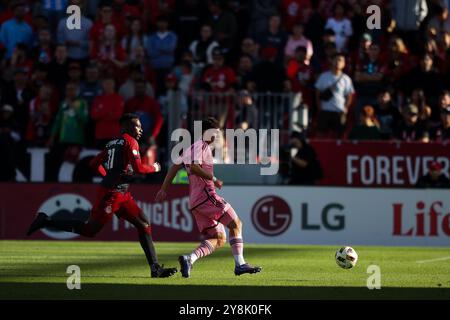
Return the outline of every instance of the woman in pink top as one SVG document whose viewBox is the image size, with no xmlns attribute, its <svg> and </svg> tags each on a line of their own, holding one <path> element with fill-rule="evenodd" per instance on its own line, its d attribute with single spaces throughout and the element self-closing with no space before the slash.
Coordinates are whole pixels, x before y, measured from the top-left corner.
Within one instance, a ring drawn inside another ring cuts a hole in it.
<svg viewBox="0 0 450 320">
<path fill-rule="evenodd" d="M 295 57 L 295 51 L 297 47 L 302 46 L 307 48 L 307 64 L 309 64 L 310 59 L 313 54 L 313 46 L 311 41 L 304 36 L 304 26 L 300 23 L 296 23 L 292 29 L 292 33 L 289 38 L 285 47 L 285 57 L 286 61 L 288 61 Z"/>
</svg>

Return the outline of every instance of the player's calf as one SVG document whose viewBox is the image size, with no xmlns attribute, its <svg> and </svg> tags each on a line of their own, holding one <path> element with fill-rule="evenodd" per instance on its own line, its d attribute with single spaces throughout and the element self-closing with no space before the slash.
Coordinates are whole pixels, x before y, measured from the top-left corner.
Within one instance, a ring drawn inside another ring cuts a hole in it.
<svg viewBox="0 0 450 320">
<path fill-rule="evenodd" d="M 226 235 L 225 233 L 218 233 L 216 236 L 215 250 L 216 249 L 218 249 L 222 247 L 226 244 L 227 240 Z"/>
<path fill-rule="evenodd" d="M 179 257 L 180 269 L 183 277 L 188 278 L 190 277 L 190 273 L 193 266 L 194 262 L 201 258 L 205 257 L 211 254 L 216 250 L 221 247 L 225 245 L 226 241 L 226 233 L 219 232 L 215 234 L 209 239 L 204 241 L 194 250 L 193 250 L 191 254 L 187 255 L 183 255 Z"/>
<path fill-rule="evenodd" d="M 245 261 L 243 253 L 244 243 L 242 236 L 242 222 L 237 216 L 234 220 L 229 223 L 227 227 L 229 228 L 230 232 L 230 244 L 233 256 L 235 260 L 235 268 L 234 273 L 238 276 L 242 274 L 249 273 L 256 273 L 261 272 L 262 268 L 258 266 L 252 266 Z"/>
</svg>

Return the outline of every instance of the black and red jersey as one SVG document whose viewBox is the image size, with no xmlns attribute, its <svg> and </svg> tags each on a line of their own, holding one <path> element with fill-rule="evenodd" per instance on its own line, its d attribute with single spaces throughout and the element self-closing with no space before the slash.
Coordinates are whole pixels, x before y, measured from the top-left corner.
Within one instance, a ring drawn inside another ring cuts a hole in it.
<svg viewBox="0 0 450 320">
<path fill-rule="evenodd" d="M 98 171 L 103 177 L 101 184 L 103 187 L 113 191 L 117 191 L 124 192 L 128 190 L 129 184 L 134 173 L 141 174 L 145 174 L 155 172 L 155 168 L 152 166 L 146 165 L 142 163 L 138 143 L 135 138 L 125 133 L 119 138 L 111 141 L 106 145 L 105 149 L 92 160 L 90 164 L 93 169 Z"/>
</svg>

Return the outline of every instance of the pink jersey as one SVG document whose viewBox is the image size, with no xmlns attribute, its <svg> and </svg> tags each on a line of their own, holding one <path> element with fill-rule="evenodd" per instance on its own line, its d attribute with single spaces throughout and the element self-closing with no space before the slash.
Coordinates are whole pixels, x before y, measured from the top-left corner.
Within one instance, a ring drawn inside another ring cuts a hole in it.
<svg viewBox="0 0 450 320">
<path fill-rule="evenodd" d="M 187 171 L 189 178 L 189 182 L 190 208 L 191 210 L 203 203 L 209 200 L 216 202 L 221 198 L 216 195 L 214 182 L 211 180 L 207 180 L 191 173 L 191 163 L 199 164 L 203 170 L 213 175 L 213 157 L 211 149 L 208 143 L 207 143 L 202 140 L 198 140 L 188 149 L 182 154 L 181 159 Z"/>
</svg>

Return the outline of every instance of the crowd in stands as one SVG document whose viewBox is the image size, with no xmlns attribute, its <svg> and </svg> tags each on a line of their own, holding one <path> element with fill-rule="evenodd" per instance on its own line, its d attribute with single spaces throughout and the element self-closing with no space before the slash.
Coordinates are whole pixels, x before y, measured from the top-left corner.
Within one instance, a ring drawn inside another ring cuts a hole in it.
<svg viewBox="0 0 450 320">
<path fill-rule="evenodd" d="M 189 112 L 189 97 L 194 92 L 229 93 L 281 92 L 302 94 L 303 105 L 309 109 L 309 125 L 306 133 L 309 138 L 348 138 L 358 140 L 374 139 L 430 142 L 450 140 L 450 21 L 448 0 L 252 0 L 245 1 L 219 0 L 109 0 L 78 0 L 4 1 L 0 2 L 0 142 L 7 166 L 12 161 L 8 152 L 16 146 L 52 147 L 58 156 L 75 157 L 82 147 L 99 148 L 108 140 L 119 135 L 118 119 L 126 111 L 140 114 L 148 144 L 165 145 L 166 124 L 171 114 L 166 100 L 172 92 L 181 92 L 185 98 L 180 101 L 183 112 Z M 66 9 L 70 5 L 80 6 L 82 14 L 80 29 L 68 29 Z M 381 10 L 380 29 L 367 30 L 367 6 L 376 4 Z"/>
</svg>

